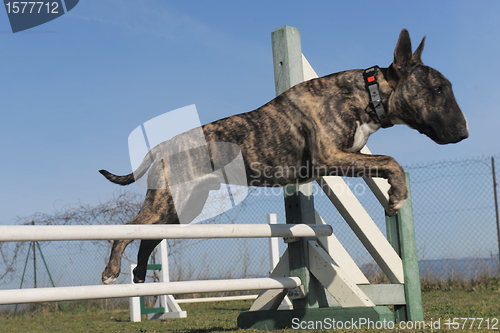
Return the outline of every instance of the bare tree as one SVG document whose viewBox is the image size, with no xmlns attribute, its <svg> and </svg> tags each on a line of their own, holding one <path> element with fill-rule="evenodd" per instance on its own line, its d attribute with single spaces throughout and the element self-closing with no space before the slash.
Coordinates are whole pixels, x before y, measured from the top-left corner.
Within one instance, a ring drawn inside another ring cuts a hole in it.
<svg viewBox="0 0 500 333">
<path fill-rule="evenodd" d="M 81 203 L 67 205 L 51 214 L 36 213 L 27 217 L 20 217 L 16 218 L 16 224 L 23 225 L 33 224 L 39 225 L 120 225 L 132 220 L 138 213 L 142 205 L 143 196 L 133 192 L 123 190 L 118 192 L 109 200 L 93 205 Z M 9 282 L 20 277 L 19 269 L 16 273 L 16 268 L 26 255 L 29 250 L 30 242 L 0 242 L 0 281 Z M 221 197 L 211 201 L 208 208 L 214 210 L 219 209 L 220 214 L 199 223 L 233 223 L 245 205 L 245 202 L 237 206 L 236 210 L 229 214 L 217 206 L 222 206 L 227 198 Z M 168 246 L 169 255 L 174 257 L 174 265 L 181 265 L 180 260 L 175 260 L 175 256 L 181 258 L 182 250 L 203 241 L 199 240 L 168 239 Z M 91 241 L 98 251 L 103 254 L 103 259 L 108 253 L 113 241 Z M 77 246 L 82 250 L 85 242 L 76 242 L 61 242 L 61 248 L 73 249 Z M 129 258 L 124 252 L 124 260 L 135 263 L 135 258 Z M 51 242 L 43 242 L 46 244 Z"/>
</svg>

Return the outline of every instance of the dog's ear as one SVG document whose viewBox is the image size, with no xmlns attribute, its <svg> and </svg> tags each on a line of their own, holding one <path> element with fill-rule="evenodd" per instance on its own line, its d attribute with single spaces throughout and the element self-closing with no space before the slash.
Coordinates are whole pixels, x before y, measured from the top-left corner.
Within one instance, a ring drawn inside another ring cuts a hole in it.
<svg viewBox="0 0 500 333">
<path fill-rule="evenodd" d="M 414 63 L 423 64 L 421 58 L 422 50 L 423 52 L 426 36 L 424 36 L 420 44 L 413 54 L 413 61 Z"/>
<path fill-rule="evenodd" d="M 393 66 L 395 70 L 404 72 L 411 65 L 412 61 L 412 50 L 410 37 L 408 31 L 405 29 L 403 29 L 400 34 L 396 47 L 394 54 Z"/>
</svg>

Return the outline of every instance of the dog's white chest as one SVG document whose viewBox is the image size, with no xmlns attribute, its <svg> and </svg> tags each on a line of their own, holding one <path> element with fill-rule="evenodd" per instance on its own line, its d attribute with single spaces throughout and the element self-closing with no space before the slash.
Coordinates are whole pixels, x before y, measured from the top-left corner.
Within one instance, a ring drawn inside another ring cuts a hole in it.
<svg viewBox="0 0 500 333">
<path fill-rule="evenodd" d="M 377 124 L 369 124 L 365 123 L 361 125 L 359 121 L 356 121 L 357 125 L 356 131 L 354 137 L 354 141 L 353 145 L 351 149 L 352 152 L 356 152 L 363 148 L 367 141 L 369 136 L 379 129 L 381 125 Z"/>
</svg>

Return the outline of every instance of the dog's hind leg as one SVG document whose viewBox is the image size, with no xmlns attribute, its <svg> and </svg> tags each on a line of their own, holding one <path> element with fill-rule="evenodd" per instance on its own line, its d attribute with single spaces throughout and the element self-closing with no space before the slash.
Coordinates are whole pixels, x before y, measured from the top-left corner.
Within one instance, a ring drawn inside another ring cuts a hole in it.
<svg viewBox="0 0 500 333">
<path fill-rule="evenodd" d="M 115 240 L 112 247 L 109 261 L 105 269 L 102 274 L 102 282 L 105 284 L 111 284 L 115 282 L 120 273 L 121 267 L 121 261 L 123 253 L 127 246 L 134 240 Z M 141 224 L 150 224 L 152 224 L 158 221 L 158 218 L 154 218 L 156 219 L 150 220 L 152 223 L 148 223 L 148 220 L 144 223 L 144 219 Z M 136 222 L 135 222 L 141 214 L 140 214 L 129 224 L 140 224 Z M 159 241 L 151 248 L 151 252 L 159 242 Z M 142 241 L 141 242 L 141 250 L 142 248 Z M 147 264 L 147 257 L 146 262 Z"/>
<path fill-rule="evenodd" d="M 182 210 L 182 219 L 183 223 L 187 223 L 193 221 L 202 211 L 205 203 L 209 195 L 210 190 L 215 190 L 220 188 L 220 183 L 209 179 L 208 181 L 200 183 L 195 189 L 184 198 L 186 200 L 181 203 L 178 203 Z M 141 240 L 137 261 L 137 266 L 134 270 L 134 283 L 144 283 L 147 270 L 147 263 L 150 256 L 155 247 L 162 241 L 160 240 Z M 161 223 L 174 224 L 179 224 L 180 222 L 177 213 L 172 213 L 165 217 L 169 220 L 163 221 L 162 219 Z"/>
<path fill-rule="evenodd" d="M 150 256 L 155 247 L 163 240 L 160 239 L 158 240 L 141 240 L 141 242 L 138 254 L 137 267 L 133 270 L 134 278 L 134 283 L 144 283 L 147 270 L 147 263 Z"/>
<path fill-rule="evenodd" d="M 172 196 L 170 189 L 156 190 L 148 190 L 143 206 L 140 212 L 132 221 L 126 224 L 179 224 L 179 220 L 176 208 L 177 205 L 183 217 L 183 223 L 190 223 L 202 210 L 210 190 L 215 190 L 220 188 L 219 178 L 215 176 L 209 177 L 208 179 L 199 183 L 193 188 L 191 192 L 181 188 L 177 196 L 183 200 L 178 200 L 175 205 Z M 126 247 L 132 241 L 128 240 L 115 240 L 111 252 L 110 259 L 102 275 L 102 281 L 106 284 L 111 284 L 116 280 L 120 273 L 122 255 Z M 154 248 L 159 244 L 160 240 L 142 240 L 138 256 L 138 265 L 134 273 L 134 282 L 143 282 L 146 274 L 147 261 Z"/>
<path fill-rule="evenodd" d="M 121 266 L 121 261 L 122 255 L 124 251 L 128 244 L 129 244 L 134 240 L 114 240 L 109 261 L 102 275 L 102 282 L 105 284 L 110 284 L 114 283 L 119 275 Z"/>
<path fill-rule="evenodd" d="M 173 221 L 162 219 L 162 217 L 168 217 L 172 216 L 176 217 L 175 209 L 173 206 L 172 200 L 168 193 L 164 190 L 149 190 L 142 208 L 137 216 L 126 224 L 143 224 L 166 223 L 176 223 L 175 218 Z M 126 246 L 132 242 L 131 240 L 115 240 L 112 247 L 109 261 L 105 269 L 102 274 L 102 282 L 105 284 L 110 284 L 115 282 L 120 273 L 122 256 Z"/>
</svg>

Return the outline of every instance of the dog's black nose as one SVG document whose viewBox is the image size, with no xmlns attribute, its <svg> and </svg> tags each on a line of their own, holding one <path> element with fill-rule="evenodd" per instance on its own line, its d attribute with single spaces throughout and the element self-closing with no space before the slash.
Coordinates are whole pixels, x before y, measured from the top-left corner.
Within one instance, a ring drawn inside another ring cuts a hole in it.
<svg viewBox="0 0 500 333">
<path fill-rule="evenodd" d="M 469 134 L 467 129 L 463 129 L 463 130 L 456 131 L 453 139 L 448 142 L 449 143 L 456 143 L 460 142 L 465 139 L 468 138 Z"/>
<path fill-rule="evenodd" d="M 466 127 L 462 128 L 462 140 L 468 138 L 469 136 L 469 132 L 467 119 L 465 119 L 465 126 Z"/>
<path fill-rule="evenodd" d="M 469 137 L 469 133 L 467 129 L 462 133 L 462 140 L 465 139 Z"/>
<path fill-rule="evenodd" d="M 462 140 L 463 140 L 469 137 L 469 132 L 467 124 L 466 125 L 466 126 L 462 128 L 459 134 L 460 134 L 461 141 Z"/>
<path fill-rule="evenodd" d="M 468 127 L 460 127 L 460 128 L 456 128 L 446 136 L 444 140 L 439 140 L 441 141 L 435 140 L 435 141 L 440 144 L 444 144 L 457 143 L 469 137 Z"/>
</svg>

